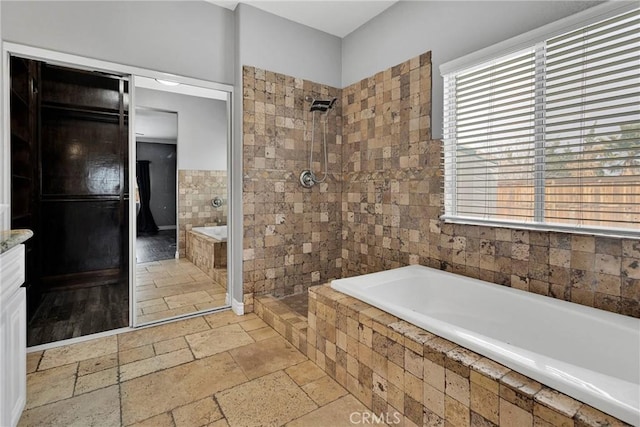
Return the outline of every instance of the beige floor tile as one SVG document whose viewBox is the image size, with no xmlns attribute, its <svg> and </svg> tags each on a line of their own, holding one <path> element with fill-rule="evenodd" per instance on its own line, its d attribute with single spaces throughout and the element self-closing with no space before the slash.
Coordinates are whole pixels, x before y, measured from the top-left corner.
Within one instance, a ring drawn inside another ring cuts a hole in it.
<svg viewBox="0 0 640 427">
<path fill-rule="evenodd" d="M 221 297 L 212 297 L 210 301 L 208 302 L 195 304 L 196 311 L 200 311 L 209 310 L 225 306 L 225 299 L 224 295 Z"/>
<path fill-rule="evenodd" d="M 298 364 L 308 359 L 289 343 L 281 337 L 275 337 L 231 350 L 230 353 L 234 359 L 243 370 L 248 378 L 252 379 Z"/>
<path fill-rule="evenodd" d="M 165 302 L 163 298 L 158 298 L 154 299 L 137 302 L 137 307 L 140 308 L 144 308 L 159 305 L 165 305 Z"/>
<path fill-rule="evenodd" d="M 78 375 L 81 376 L 86 375 L 119 366 L 118 365 L 118 353 L 113 353 L 107 355 L 85 360 L 79 363 L 78 371 Z"/>
<path fill-rule="evenodd" d="M 180 337 L 172 339 L 155 343 L 153 345 L 155 352 L 158 355 L 175 351 L 189 347 L 184 337 Z"/>
<path fill-rule="evenodd" d="M 356 425 L 387 425 L 383 423 L 381 424 L 367 423 L 363 422 L 362 414 L 366 413 L 370 414 L 370 411 L 352 395 L 348 395 L 305 415 L 287 424 L 286 427 L 352 427 Z"/>
<path fill-rule="evenodd" d="M 214 280 L 214 285 L 211 289 L 207 290 L 208 293 L 213 296 L 222 296 L 226 293 L 226 289 L 221 285 L 218 282 L 217 284 Z"/>
<path fill-rule="evenodd" d="M 113 336 L 95 339 L 75 344 L 55 348 L 45 351 L 39 367 L 40 370 L 50 369 L 51 368 L 98 357 L 117 352 L 117 338 L 114 334 Z"/>
<path fill-rule="evenodd" d="M 207 322 L 201 317 L 194 317 L 196 318 L 187 319 L 183 321 L 175 322 L 143 329 L 118 335 L 119 350 L 121 351 L 153 343 L 191 334 L 209 329 Z"/>
<path fill-rule="evenodd" d="M 223 418 L 223 415 L 218 405 L 212 397 L 208 397 L 203 399 L 173 410 L 172 412 L 176 427 L 190 427 L 205 426 Z"/>
<path fill-rule="evenodd" d="M 165 311 L 169 309 L 168 305 L 165 303 L 161 304 L 153 305 L 150 306 L 144 307 L 142 309 L 142 313 L 145 314 L 151 314 L 162 311 Z"/>
<path fill-rule="evenodd" d="M 198 311 L 194 306 L 183 306 L 174 309 L 170 309 L 165 311 L 161 311 L 153 313 L 146 315 L 142 315 L 138 316 L 137 320 L 139 324 L 143 324 L 157 321 L 166 319 L 177 316 L 194 313 Z"/>
<path fill-rule="evenodd" d="M 77 363 L 71 364 L 33 373 L 27 375 L 27 395 L 26 409 L 32 408 L 56 401 L 68 398 L 72 396 L 76 378 Z"/>
<path fill-rule="evenodd" d="M 136 281 L 136 290 L 141 290 L 145 289 L 156 288 L 155 284 L 152 278 L 138 278 L 137 276 Z"/>
<path fill-rule="evenodd" d="M 211 328 L 216 328 L 249 320 L 257 318 L 257 317 L 254 313 L 250 313 L 246 315 L 241 316 L 236 314 L 230 310 L 219 312 L 207 315 L 203 317 L 207 322 Z"/>
<path fill-rule="evenodd" d="M 279 334 L 275 330 L 270 327 L 267 326 L 267 327 L 254 330 L 248 332 L 249 335 L 256 341 L 260 341 L 271 338 L 279 336 Z"/>
<path fill-rule="evenodd" d="M 140 421 L 214 394 L 217 392 L 247 381 L 247 378 L 228 353 L 221 353 L 210 357 L 172 368 L 157 372 L 122 383 L 121 388 L 123 406 L 122 410 L 123 422 L 129 424 Z"/>
<path fill-rule="evenodd" d="M 19 423 L 20 426 L 43 426 L 88 427 L 92 426 L 103 427 L 120 426 L 120 401 L 117 386 L 112 386 L 75 397 L 25 411 Z"/>
<path fill-rule="evenodd" d="M 165 413 L 158 415 L 131 425 L 131 427 L 174 427 L 175 425 L 172 417 L 170 413 Z"/>
<path fill-rule="evenodd" d="M 189 335 L 185 337 L 196 358 L 201 358 L 233 349 L 244 345 L 253 343 L 254 341 L 240 326 L 236 324 L 226 326 Z"/>
<path fill-rule="evenodd" d="M 164 298 L 169 308 L 172 309 L 177 308 L 188 305 L 194 305 L 198 303 L 204 303 L 208 302 L 212 300 L 211 296 L 205 291 L 199 291 L 167 297 Z"/>
<path fill-rule="evenodd" d="M 318 367 L 315 363 L 309 360 L 303 362 L 288 368 L 284 371 L 299 385 L 302 386 L 319 379 L 325 376 L 326 374 L 323 370 Z"/>
<path fill-rule="evenodd" d="M 28 353 L 27 356 L 27 374 L 31 373 L 36 371 L 37 369 L 43 353 L 43 351 L 39 351 L 37 352 Z"/>
<path fill-rule="evenodd" d="M 119 364 L 122 365 L 134 362 L 140 360 L 152 357 L 155 355 L 154 349 L 151 344 L 147 344 L 142 346 L 122 351 L 118 353 L 119 360 Z"/>
<path fill-rule="evenodd" d="M 118 383 L 118 370 L 117 366 L 112 368 L 100 371 L 83 376 L 77 378 L 74 395 L 84 394 L 92 391 L 114 385 Z"/>
<path fill-rule="evenodd" d="M 317 408 L 316 404 L 281 370 L 216 394 L 216 398 L 230 425 L 235 426 L 281 425 L 310 412 Z"/>
<path fill-rule="evenodd" d="M 194 282 L 183 284 L 142 290 L 136 292 L 137 301 L 146 301 L 152 299 L 163 298 L 190 292 L 201 291 L 206 291 L 212 288 L 212 281 L 203 281 L 201 282 Z"/>
<path fill-rule="evenodd" d="M 229 427 L 229 425 L 226 420 L 227 419 L 223 419 L 219 420 L 209 424 L 207 427 Z"/>
<path fill-rule="evenodd" d="M 138 377 L 169 368 L 186 363 L 194 359 L 191 351 L 187 348 L 156 356 L 120 366 L 120 381 L 127 381 Z"/>
<path fill-rule="evenodd" d="M 170 277 L 170 276 L 159 279 L 154 280 L 156 287 L 172 286 L 177 285 L 193 282 L 193 278 L 187 274 L 180 274 L 182 275 Z"/>
<path fill-rule="evenodd" d="M 268 326 L 263 320 L 258 318 L 259 319 L 255 319 L 244 321 L 245 322 L 240 322 L 240 326 L 246 331 L 250 331 L 266 327 Z"/>
<path fill-rule="evenodd" d="M 146 263 L 139 266 L 144 266 L 149 273 L 164 273 L 166 270 L 166 268 L 158 263 L 156 264 Z"/>
<path fill-rule="evenodd" d="M 314 400 L 314 402 L 320 406 L 323 406 L 347 394 L 348 392 L 334 380 L 328 376 L 323 376 L 323 377 L 305 385 L 301 388 Z"/>
</svg>

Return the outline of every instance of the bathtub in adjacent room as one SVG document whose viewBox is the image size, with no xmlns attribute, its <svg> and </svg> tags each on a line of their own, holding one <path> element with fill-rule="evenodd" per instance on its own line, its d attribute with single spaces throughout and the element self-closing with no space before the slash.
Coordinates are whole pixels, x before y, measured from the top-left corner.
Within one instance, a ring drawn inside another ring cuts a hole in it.
<svg viewBox="0 0 640 427">
<path fill-rule="evenodd" d="M 640 319 L 625 316 L 482 281 L 422 266 L 409 266 L 392 270 L 333 281 L 332 288 L 359 299 L 397 317 L 491 359 L 563 393 L 633 425 L 640 424 Z"/>
<path fill-rule="evenodd" d="M 194 227 L 186 233 L 186 257 L 194 264 L 215 280 L 226 287 L 226 274 L 224 274 L 224 279 L 221 279 L 221 272 L 226 271 L 227 265 L 227 225 L 220 226 Z"/>
</svg>

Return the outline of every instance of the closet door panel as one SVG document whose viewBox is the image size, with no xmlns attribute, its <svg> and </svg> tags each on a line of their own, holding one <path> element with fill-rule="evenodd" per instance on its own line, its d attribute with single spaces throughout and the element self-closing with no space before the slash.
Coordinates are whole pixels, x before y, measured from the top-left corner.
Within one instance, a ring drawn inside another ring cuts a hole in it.
<svg viewBox="0 0 640 427">
<path fill-rule="evenodd" d="M 111 77 L 101 73 L 71 69 L 46 64 L 42 70 L 42 80 L 46 82 L 46 89 L 43 93 L 42 98 L 43 103 L 48 103 L 62 106 L 69 105 L 76 107 L 84 107 L 95 109 L 109 110 L 117 112 L 120 106 L 119 79 Z"/>
<path fill-rule="evenodd" d="M 120 269 L 122 238 L 120 219 L 120 204 L 118 200 L 106 201 L 88 201 L 61 200 L 42 203 L 43 217 L 43 225 L 42 229 L 43 241 L 47 243 L 43 249 L 43 270 L 44 276 L 52 276 L 65 275 L 99 270 Z"/>
<path fill-rule="evenodd" d="M 120 132 L 118 123 L 80 118 L 67 115 L 61 115 L 56 112 L 44 111 L 42 122 L 41 150 L 42 166 L 42 197 L 61 195 L 87 196 L 120 195 L 121 179 L 120 175 L 122 166 Z"/>
</svg>

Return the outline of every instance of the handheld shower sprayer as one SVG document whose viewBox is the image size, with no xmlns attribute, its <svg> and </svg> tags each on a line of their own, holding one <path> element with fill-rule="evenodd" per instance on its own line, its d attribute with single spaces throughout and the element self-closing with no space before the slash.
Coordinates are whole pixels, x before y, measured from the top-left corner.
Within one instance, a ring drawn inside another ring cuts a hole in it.
<svg viewBox="0 0 640 427">
<path fill-rule="evenodd" d="M 328 160 L 326 136 L 327 136 L 327 119 L 326 115 L 334 106 L 338 98 L 334 98 L 327 100 L 319 100 L 307 95 L 304 100 L 311 103 L 310 110 L 312 117 L 311 146 L 310 145 L 309 169 L 303 170 L 300 176 L 300 182 L 303 187 L 308 188 L 312 187 L 315 183 L 321 183 L 326 180 L 328 172 Z M 313 150 L 315 135 L 315 113 L 318 112 L 325 115 L 324 125 L 323 140 L 324 164 L 324 173 L 322 178 L 318 179 L 314 173 L 312 168 L 313 162 Z"/>
</svg>

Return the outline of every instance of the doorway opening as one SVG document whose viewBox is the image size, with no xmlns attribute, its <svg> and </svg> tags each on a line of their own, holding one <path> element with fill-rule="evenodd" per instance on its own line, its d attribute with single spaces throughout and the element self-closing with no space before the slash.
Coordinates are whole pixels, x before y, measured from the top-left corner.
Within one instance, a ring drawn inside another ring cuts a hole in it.
<svg viewBox="0 0 640 427">
<path fill-rule="evenodd" d="M 178 119 L 177 112 L 157 110 L 138 107 L 136 111 L 136 187 L 135 193 L 137 226 L 136 259 L 138 264 L 177 258 L 177 153 Z"/>
</svg>

